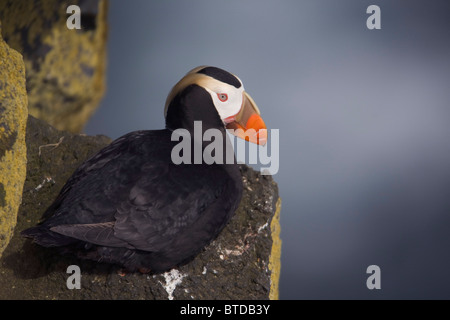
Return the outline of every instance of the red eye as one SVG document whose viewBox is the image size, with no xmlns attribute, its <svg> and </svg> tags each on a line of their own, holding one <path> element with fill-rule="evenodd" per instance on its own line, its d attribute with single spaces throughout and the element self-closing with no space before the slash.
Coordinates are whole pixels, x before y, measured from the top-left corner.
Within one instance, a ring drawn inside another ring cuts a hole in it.
<svg viewBox="0 0 450 320">
<path fill-rule="evenodd" d="M 217 94 L 220 101 L 224 102 L 228 100 L 228 95 L 224 93 L 219 93 Z"/>
</svg>

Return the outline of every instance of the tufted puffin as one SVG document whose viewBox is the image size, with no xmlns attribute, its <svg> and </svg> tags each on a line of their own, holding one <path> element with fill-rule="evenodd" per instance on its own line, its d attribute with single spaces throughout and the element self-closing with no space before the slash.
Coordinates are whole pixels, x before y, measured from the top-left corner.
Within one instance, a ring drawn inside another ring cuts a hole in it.
<svg viewBox="0 0 450 320">
<path fill-rule="evenodd" d="M 58 247 L 62 253 L 71 253 L 80 258 L 121 265 L 125 270 L 157 273 L 166 271 L 188 262 L 218 235 L 236 211 L 242 195 L 242 180 L 237 162 L 216 161 L 212 163 L 194 161 L 194 152 L 200 148 L 203 152 L 213 140 L 193 138 L 191 142 L 191 151 L 192 162 L 174 164 L 172 151 L 180 139 L 173 136 L 179 128 L 194 136 L 195 122 L 200 121 L 202 133 L 214 128 L 222 135 L 224 148 L 230 153 L 230 142 L 225 130 L 233 129 L 232 133 L 253 143 L 264 144 L 267 138 L 267 131 L 257 106 L 253 100 L 244 90 L 243 84 L 237 76 L 217 67 L 201 66 L 190 71 L 174 86 L 167 98 L 164 112 L 167 129 L 135 131 L 122 136 L 80 165 L 66 183 L 53 203 L 44 214 L 44 221 L 36 226 L 23 231 L 22 235 L 45 247 Z M 254 134 L 246 134 L 251 128 Z"/>
</svg>

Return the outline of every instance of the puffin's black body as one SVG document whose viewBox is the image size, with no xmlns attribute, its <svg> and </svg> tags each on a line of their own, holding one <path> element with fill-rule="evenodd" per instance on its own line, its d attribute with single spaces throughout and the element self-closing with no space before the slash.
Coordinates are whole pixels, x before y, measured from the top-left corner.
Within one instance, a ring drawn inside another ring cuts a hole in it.
<svg viewBox="0 0 450 320">
<path fill-rule="evenodd" d="M 220 129 L 226 142 L 227 138 L 224 125 L 212 103 L 210 94 L 197 84 L 191 84 L 175 95 L 170 102 L 166 117 L 166 130 L 136 131 L 121 137 L 82 164 L 69 179 L 54 202 L 43 215 L 47 219 L 38 226 L 25 230 L 22 234 L 33 239 L 37 244 L 47 247 L 59 247 L 61 251 L 73 253 L 80 257 L 99 261 L 119 264 L 131 271 L 138 269 L 155 272 L 166 271 L 191 259 L 216 237 L 233 215 L 239 204 L 242 192 L 242 183 L 239 168 L 236 164 L 174 164 L 171 158 L 172 149 L 179 141 L 171 141 L 172 130 L 183 127 L 193 134 L 193 121 L 202 121 L 203 131 L 209 128 Z M 201 143 L 203 150 L 209 142 L 193 141 L 192 149 L 195 143 Z"/>
</svg>

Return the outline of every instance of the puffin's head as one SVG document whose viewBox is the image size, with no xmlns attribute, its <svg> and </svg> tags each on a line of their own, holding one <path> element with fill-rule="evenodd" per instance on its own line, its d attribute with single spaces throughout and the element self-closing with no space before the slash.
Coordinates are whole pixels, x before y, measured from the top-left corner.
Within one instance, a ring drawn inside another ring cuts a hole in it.
<svg viewBox="0 0 450 320">
<path fill-rule="evenodd" d="M 166 100 L 165 108 L 166 128 L 173 130 L 180 128 L 191 129 L 194 121 L 202 121 L 203 129 L 215 128 L 220 129 L 234 129 L 229 131 L 239 137 L 248 141 L 262 145 L 267 142 L 267 130 L 258 108 L 254 101 L 245 91 L 241 80 L 236 76 L 219 68 L 208 66 L 200 66 L 190 71 L 173 87 Z"/>
</svg>

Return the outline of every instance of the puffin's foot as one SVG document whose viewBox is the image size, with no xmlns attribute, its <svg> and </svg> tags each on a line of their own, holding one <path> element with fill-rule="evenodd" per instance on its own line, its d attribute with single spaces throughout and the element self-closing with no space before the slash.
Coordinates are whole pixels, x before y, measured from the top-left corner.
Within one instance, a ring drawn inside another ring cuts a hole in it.
<svg viewBox="0 0 450 320">
<path fill-rule="evenodd" d="M 138 269 L 140 273 L 145 274 L 147 274 L 151 272 L 151 269 L 143 267 Z"/>
<path fill-rule="evenodd" d="M 119 275 L 121 277 L 127 276 L 126 275 L 130 272 L 126 270 L 128 269 L 122 268 L 117 271 L 117 275 Z M 138 271 L 143 274 L 147 274 L 151 272 L 151 270 L 150 268 L 140 267 L 142 268 L 138 268 Z"/>
</svg>

